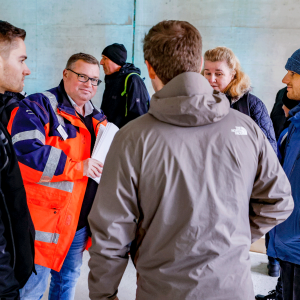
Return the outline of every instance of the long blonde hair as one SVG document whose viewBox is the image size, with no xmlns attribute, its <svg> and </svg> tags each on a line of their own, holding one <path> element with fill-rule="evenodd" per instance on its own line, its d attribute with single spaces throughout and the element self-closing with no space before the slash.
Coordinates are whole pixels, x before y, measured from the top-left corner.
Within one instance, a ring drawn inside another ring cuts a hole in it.
<svg viewBox="0 0 300 300">
<path fill-rule="evenodd" d="M 229 94 L 233 98 L 238 98 L 242 97 L 245 93 L 251 89 L 250 86 L 251 84 L 249 76 L 242 71 L 241 68 L 240 63 L 238 59 L 235 55 L 232 50 L 226 47 L 217 47 L 206 51 L 204 55 L 204 61 L 209 61 L 213 62 L 220 61 L 225 61 L 230 69 L 235 73 L 233 80 L 229 84 L 223 92 Z M 203 76 L 204 72 L 204 68 L 201 73 Z"/>
</svg>

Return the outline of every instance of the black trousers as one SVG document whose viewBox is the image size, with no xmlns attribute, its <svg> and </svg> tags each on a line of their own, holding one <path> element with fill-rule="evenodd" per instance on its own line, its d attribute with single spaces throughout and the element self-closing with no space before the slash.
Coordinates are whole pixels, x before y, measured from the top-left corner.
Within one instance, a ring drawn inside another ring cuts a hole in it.
<svg viewBox="0 0 300 300">
<path fill-rule="evenodd" d="M 276 287 L 276 300 L 283 300 L 282 289 L 281 273 L 281 270 L 280 272 L 280 277 L 279 275 Z"/>
<path fill-rule="evenodd" d="M 282 292 L 283 300 L 299 300 L 300 298 L 300 265 L 295 264 L 285 261 L 280 261 L 281 270 Z"/>
</svg>

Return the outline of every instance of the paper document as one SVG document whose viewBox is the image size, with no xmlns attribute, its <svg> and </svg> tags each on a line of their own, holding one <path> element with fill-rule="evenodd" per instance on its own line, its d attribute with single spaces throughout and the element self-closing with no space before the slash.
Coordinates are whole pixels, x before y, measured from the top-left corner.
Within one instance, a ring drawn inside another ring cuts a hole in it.
<svg viewBox="0 0 300 300">
<path fill-rule="evenodd" d="M 104 164 L 106 156 L 108 152 L 112 142 L 115 135 L 119 129 L 117 126 L 112 123 L 108 122 L 106 126 L 100 124 L 100 126 L 95 143 L 91 158 L 95 159 L 99 161 L 103 164 Z M 91 178 L 93 179 L 98 183 L 100 182 L 101 176 L 96 178 Z"/>
</svg>

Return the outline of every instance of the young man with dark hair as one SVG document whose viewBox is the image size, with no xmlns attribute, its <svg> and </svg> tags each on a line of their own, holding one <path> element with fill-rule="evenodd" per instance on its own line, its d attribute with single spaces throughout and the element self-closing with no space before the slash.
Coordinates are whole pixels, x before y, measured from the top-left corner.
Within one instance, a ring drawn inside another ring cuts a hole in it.
<svg viewBox="0 0 300 300">
<path fill-rule="evenodd" d="M 0 102 L 0 120 L 5 127 L 8 125 L 12 111 L 19 105 L 20 100 L 24 99 L 24 95 L 20 93 L 23 89 L 25 76 L 29 76 L 30 71 L 26 65 L 25 61 L 27 57 L 26 54 L 26 47 L 24 42 L 26 35 L 25 30 L 15 27 L 7 22 L 1 21 L 0 34 L 0 45 L 1 65 L 2 65 L 0 81 L 0 91 L 1 95 Z"/>
<path fill-rule="evenodd" d="M 21 291 L 21 299 L 41 299 L 47 287 L 48 279 L 51 273 L 51 280 L 49 294 L 49 299 L 66 299 L 70 300 L 74 298 L 75 288 L 80 272 L 83 251 L 86 247 L 90 233 L 87 220 L 87 216 L 92 205 L 98 184 L 92 178 L 99 177 L 102 170 L 102 164 L 97 160 L 90 158 L 93 149 L 100 124 L 106 125 L 106 118 L 102 112 L 97 110 L 90 101 L 95 94 L 100 83 L 99 77 L 100 69 L 98 60 L 89 54 L 79 53 L 71 56 L 63 73 L 63 78 L 59 86 L 42 93 L 33 94 L 21 101 L 12 123 L 12 138 L 19 163 L 27 195 L 29 208 L 36 231 L 35 244 L 36 255 L 35 264 L 37 275 L 33 274 Z"/>
<path fill-rule="evenodd" d="M 0 299 L 19 299 L 19 289 L 23 287 L 34 269 L 34 228 L 32 223 L 27 205 L 25 191 L 17 159 L 12 145 L 11 138 L 6 129 L 7 123 L 3 124 L 1 116 L 0 128 L 0 226 Z M 26 47 L 24 41 L 26 34 L 24 30 L 16 27 L 4 21 L 0 21 L 0 109 L 1 115 L 7 105 L 8 95 L 4 92 L 12 94 L 21 92 L 23 88 L 25 76 L 31 74 L 25 63 L 27 57 L 26 52 Z"/>
<path fill-rule="evenodd" d="M 206 299 L 239 300 L 254 299 L 253 285 L 251 279 L 249 251 L 250 245 L 277 224 L 282 222 L 292 213 L 293 205 L 289 183 L 270 144 L 261 130 L 250 118 L 232 109 L 225 95 L 213 89 L 208 82 L 200 73 L 202 62 L 201 50 L 202 42 L 201 35 L 195 27 L 185 21 L 163 21 L 151 28 L 144 40 L 144 56 L 155 93 L 152 98 L 149 113 L 130 123 L 116 134 L 106 159 L 102 177 L 89 218 L 92 234 L 92 240 L 89 281 L 90 298 L 100 300 L 116 298 L 119 283 L 128 261 L 129 250 L 137 270 L 137 300 L 201 300 Z"/>
<path fill-rule="evenodd" d="M 136 118 L 146 113 L 149 108 L 149 95 L 147 89 L 143 80 L 140 76 L 141 72 L 139 68 L 135 67 L 133 63 L 126 63 L 127 57 L 127 51 L 124 45 L 115 43 L 108 46 L 102 51 L 102 58 L 100 62 L 103 68 L 105 75 L 105 88 L 101 107 L 108 119 L 108 121 L 113 123 L 120 128 Z"/>
</svg>

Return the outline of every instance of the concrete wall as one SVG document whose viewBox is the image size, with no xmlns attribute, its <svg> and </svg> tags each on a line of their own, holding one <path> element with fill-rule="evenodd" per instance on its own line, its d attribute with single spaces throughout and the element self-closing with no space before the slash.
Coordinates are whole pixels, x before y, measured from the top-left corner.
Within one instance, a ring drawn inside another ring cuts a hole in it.
<svg viewBox="0 0 300 300">
<path fill-rule="evenodd" d="M 254 94 L 262 99 L 270 111 L 277 91 L 285 85 L 280 82 L 285 73 L 284 65 L 287 59 L 296 49 L 300 48 L 300 0 L 184 0 L 136 0 L 136 22 L 134 56 L 135 65 L 140 67 L 150 93 L 154 93 L 150 81 L 147 77 L 146 68 L 143 61 L 142 44 L 142 39 L 151 26 L 164 19 L 176 19 L 188 21 L 198 28 L 203 38 L 203 50 L 222 45 L 229 47 L 237 54 L 244 70 L 251 77 Z M 128 61 L 131 61 L 132 54 L 133 32 L 134 0 L 85 0 L 46 1 L 36 0 L 0 0 L 0 19 L 9 21 L 15 25 L 26 29 L 27 33 L 28 64 L 31 69 L 32 73 L 26 80 L 26 91 L 30 93 L 44 90 L 55 86 L 59 83 L 64 66 L 69 56 L 74 53 L 80 51 L 89 53 L 100 59 L 102 50 L 105 46 L 114 42 L 123 43 L 128 51 Z M 99 106 L 101 101 L 104 84 L 101 84 L 99 90 L 94 99 L 94 103 Z M 105 78 L 102 69 L 101 79 Z"/>
<path fill-rule="evenodd" d="M 28 60 L 28 65 L 31 70 L 31 75 L 26 77 L 24 90 L 28 93 L 40 92 L 58 85 L 62 77 L 62 72 L 69 57 L 74 53 L 83 52 L 91 54 L 100 60 L 102 51 L 104 47 L 115 42 L 124 44 L 127 49 L 129 61 L 132 56 L 133 28 L 133 12 L 134 2 L 131 0 L 111 0 L 107 1 L 99 0 L 53 0 L 49 1 L 33 0 L 0 0 L 0 19 L 10 22 L 14 25 L 23 28 L 27 31 L 26 41 Z M 103 82 L 93 100 L 96 105 L 100 107 L 104 86 Z M 101 79 L 104 80 L 104 74 L 101 67 Z"/>
<path fill-rule="evenodd" d="M 271 111 L 277 91 L 284 86 L 281 81 L 286 72 L 284 68 L 286 61 L 296 49 L 300 48 L 300 1 L 286 0 L 184 0 L 166 0 L 162 1 L 137 1 L 137 8 L 136 52 L 136 65 L 143 65 L 141 41 L 145 33 L 155 24 L 164 19 L 176 19 L 189 21 L 199 30 L 203 38 L 203 53 L 207 50 L 219 46 L 226 46 L 232 49 L 240 60 L 243 70 L 250 76 L 254 94 L 260 98 L 266 105 L 269 111 Z M 145 66 L 142 72 L 146 72 Z"/>
</svg>

